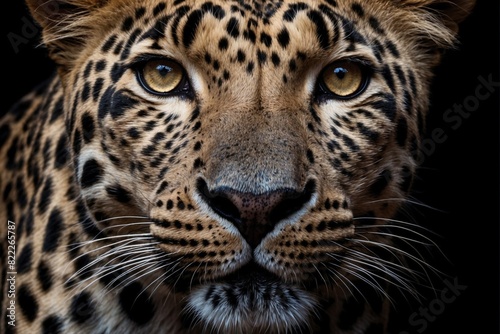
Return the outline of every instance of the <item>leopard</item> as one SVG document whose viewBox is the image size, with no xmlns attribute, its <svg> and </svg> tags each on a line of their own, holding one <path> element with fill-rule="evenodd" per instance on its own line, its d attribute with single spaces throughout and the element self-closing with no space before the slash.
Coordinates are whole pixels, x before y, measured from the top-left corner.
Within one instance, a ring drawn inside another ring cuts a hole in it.
<svg viewBox="0 0 500 334">
<path fill-rule="evenodd" d="M 474 8 L 473 0 L 170 0 L 26 0 L 27 6 L 41 30 L 41 43 L 55 66 L 55 73 L 9 109 L 0 122 L 0 217 L 10 220 L 0 225 L 2 333 L 387 333 L 395 294 L 418 295 L 421 278 L 432 269 L 413 247 L 425 237 L 419 225 L 396 218 L 411 200 L 412 184 L 419 166 L 419 143 L 424 135 L 433 78 L 445 52 L 458 44 L 458 27 Z"/>
</svg>

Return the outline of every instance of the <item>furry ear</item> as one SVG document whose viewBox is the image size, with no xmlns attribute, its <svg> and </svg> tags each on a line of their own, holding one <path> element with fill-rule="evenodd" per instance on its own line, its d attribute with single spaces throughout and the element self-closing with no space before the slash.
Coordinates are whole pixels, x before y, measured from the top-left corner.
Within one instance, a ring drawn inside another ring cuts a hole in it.
<svg viewBox="0 0 500 334">
<path fill-rule="evenodd" d="M 405 32 L 409 35 L 413 36 L 414 39 L 419 41 L 418 45 L 424 49 L 422 50 L 437 62 L 440 58 L 440 51 L 450 48 L 455 46 L 459 25 L 471 12 L 475 4 L 476 0 L 392 0 L 394 5 L 406 12 L 404 21 L 400 23 L 400 30 Z"/>
<path fill-rule="evenodd" d="M 435 15 L 443 22 L 446 27 L 456 34 L 458 31 L 458 24 L 462 22 L 471 12 L 475 4 L 476 0 L 404 0 L 399 3 L 408 6 L 412 6 L 426 10 L 431 14 Z"/>
<path fill-rule="evenodd" d="M 86 40 L 92 33 L 92 29 L 96 27 L 96 13 L 108 2 L 105 0 L 26 0 L 27 4 L 33 17 L 38 23 L 42 29 L 43 42 L 49 50 L 49 54 L 54 61 L 61 67 L 65 67 L 69 65 L 79 53 L 85 44 Z"/>
</svg>

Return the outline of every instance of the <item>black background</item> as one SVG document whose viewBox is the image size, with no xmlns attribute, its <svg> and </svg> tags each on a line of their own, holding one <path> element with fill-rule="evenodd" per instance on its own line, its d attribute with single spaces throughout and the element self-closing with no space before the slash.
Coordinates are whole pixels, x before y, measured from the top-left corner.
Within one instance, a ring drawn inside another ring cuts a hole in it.
<svg viewBox="0 0 500 334">
<path fill-rule="evenodd" d="M 442 119 L 445 111 L 475 95 L 476 88 L 481 82 L 478 78 L 491 76 L 494 82 L 500 82 L 499 63 L 499 1 L 479 0 L 474 12 L 461 26 L 459 50 L 447 52 L 442 64 L 437 70 L 431 97 L 432 105 L 428 125 L 429 130 L 441 128 L 447 137 L 445 142 L 437 144 L 431 153 L 426 155 L 415 185 L 414 199 L 438 210 L 416 206 L 412 212 L 416 220 L 441 235 L 436 240 L 450 261 L 445 261 L 436 253 L 435 263 L 449 275 L 449 281 L 455 281 L 466 287 L 452 303 L 446 304 L 433 321 L 428 321 L 424 333 L 499 333 L 499 306 L 499 215 L 500 211 L 499 184 L 499 119 L 500 109 L 499 105 L 500 87 L 496 87 L 494 92 L 488 99 L 481 101 L 478 107 L 456 130 Z M 4 11 L 4 31 L 2 59 L 3 112 L 38 83 L 52 73 L 53 67 L 43 48 L 38 47 L 39 37 L 27 22 L 33 22 L 22 1 L 10 1 L 8 10 Z M 429 308 L 434 297 L 430 296 L 428 300 L 417 303 L 395 305 L 399 311 L 394 334 L 404 330 L 410 333 L 417 333 L 424 328 L 410 323 L 409 316 L 421 307 Z M 26 39 L 14 49 L 11 40 L 15 35 Z M 447 288 L 444 281 L 433 280 L 437 289 Z"/>
</svg>

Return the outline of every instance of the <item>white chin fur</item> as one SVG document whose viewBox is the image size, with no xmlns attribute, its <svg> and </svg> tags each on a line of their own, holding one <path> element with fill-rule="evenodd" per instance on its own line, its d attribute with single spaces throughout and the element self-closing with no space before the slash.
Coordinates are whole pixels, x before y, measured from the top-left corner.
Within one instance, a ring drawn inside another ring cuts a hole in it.
<svg viewBox="0 0 500 334">
<path fill-rule="evenodd" d="M 317 305 L 315 298 L 310 294 L 301 289 L 278 282 L 244 280 L 240 282 L 222 283 L 209 283 L 198 287 L 191 292 L 187 299 L 186 312 L 193 317 L 195 327 L 200 328 L 205 333 L 286 333 L 307 331 L 307 324 Z"/>
</svg>

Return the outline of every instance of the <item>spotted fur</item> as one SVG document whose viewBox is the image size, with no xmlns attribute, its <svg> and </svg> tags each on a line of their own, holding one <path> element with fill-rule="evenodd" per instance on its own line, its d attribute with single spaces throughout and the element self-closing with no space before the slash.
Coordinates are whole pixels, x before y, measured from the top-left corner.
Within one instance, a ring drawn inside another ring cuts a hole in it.
<svg viewBox="0 0 500 334">
<path fill-rule="evenodd" d="M 412 263 L 421 271 L 429 270 L 424 259 L 398 246 L 398 240 L 417 245 L 423 238 L 418 226 L 393 219 L 409 194 L 428 107 L 429 85 L 443 50 L 453 46 L 458 24 L 472 8 L 473 1 L 410 0 L 361 2 L 352 0 L 300 1 L 202 1 L 28 0 L 28 6 L 43 29 L 44 44 L 58 68 L 58 73 L 15 105 L 0 124 L 0 216 L 16 222 L 17 260 L 16 303 L 18 310 L 16 328 L 2 322 L 1 332 L 36 333 L 385 333 L 393 289 L 415 295 L 418 275 L 408 265 Z M 344 96 L 333 91 L 338 87 L 326 81 L 331 69 L 341 81 L 350 65 L 359 71 L 359 85 Z M 153 76 L 180 75 L 175 87 L 161 93 L 151 81 L 145 66 L 153 66 Z M 9 301 L 3 294 L 2 320 Z M 6 227 L 1 225 L 1 238 L 6 241 Z"/>
</svg>

